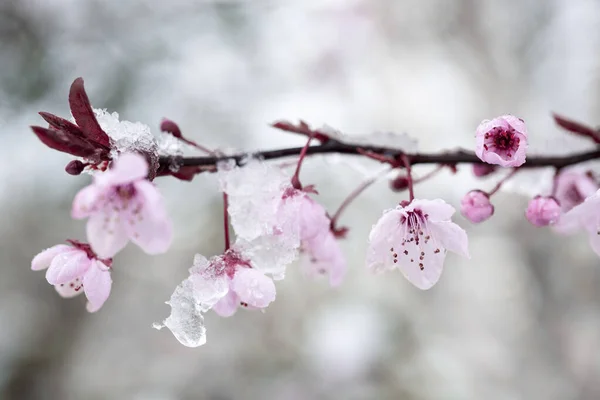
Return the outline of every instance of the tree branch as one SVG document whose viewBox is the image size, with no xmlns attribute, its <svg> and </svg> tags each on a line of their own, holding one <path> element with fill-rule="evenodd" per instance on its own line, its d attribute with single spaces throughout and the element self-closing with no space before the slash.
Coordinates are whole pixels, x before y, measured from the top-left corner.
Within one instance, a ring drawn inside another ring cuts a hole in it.
<svg viewBox="0 0 600 400">
<path fill-rule="evenodd" d="M 245 159 L 252 156 L 265 160 L 270 160 L 300 155 L 303 147 L 294 147 L 248 153 L 242 153 L 226 156 L 185 157 L 178 160 L 177 164 L 183 167 L 206 167 L 201 170 L 211 170 L 220 161 L 234 159 L 238 165 L 243 165 Z M 327 154 L 343 154 L 359 156 L 364 156 L 364 152 L 368 152 L 383 155 L 388 159 L 399 161 L 397 167 L 402 165 L 400 158 L 404 153 L 400 150 L 392 148 L 351 143 L 345 143 L 333 138 L 322 144 L 307 148 L 306 155 Z M 421 164 L 443 164 L 452 165 L 465 163 L 470 164 L 486 164 L 471 152 L 460 149 L 459 150 L 436 153 L 423 153 L 405 154 L 412 165 Z M 527 162 L 520 168 L 553 167 L 560 169 L 572 165 L 600 158 L 600 148 L 590 151 L 577 153 L 565 156 L 527 156 Z M 160 162 L 160 170 L 167 170 L 172 161 L 167 157 L 161 157 Z"/>
</svg>

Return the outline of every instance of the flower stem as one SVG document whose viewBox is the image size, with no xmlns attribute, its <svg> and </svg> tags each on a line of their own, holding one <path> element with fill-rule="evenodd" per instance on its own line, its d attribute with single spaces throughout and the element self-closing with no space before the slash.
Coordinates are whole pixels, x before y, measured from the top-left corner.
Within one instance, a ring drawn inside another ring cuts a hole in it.
<svg viewBox="0 0 600 400">
<path fill-rule="evenodd" d="M 299 179 L 299 175 L 302 164 L 307 154 L 310 143 L 314 136 L 314 132 L 311 132 L 305 145 L 302 149 L 300 153 L 298 163 L 294 174 L 291 181 L 292 186 L 296 189 L 302 190 L 302 186 Z"/>
<path fill-rule="evenodd" d="M 406 175 L 408 184 L 409 196 L 409 202 L 412 202 L 414 199 L 414 191 L 411 167 L 411 163 L 409 158 L 406 154 L 402 154 L 401 157 L 400 157 L 403 163 L 406 170 Z"/>
<path fill-rule="evenodd" d="M 499 181 L 496 185 L 488 194 L 490 197 L 496 193 L 501 188 L 503 184 L 511 178 L 517 173 L 519 169 L 515 167 L 512 171 Z"/>
<path fill-rule="evenodd" d="M 228 197 L 227 193 L 223 192 L 223 204 L 224 234 L 225 247 L 225 251 L 229 250 L 230 246 L 229 224 L 228 211 Z"/>
<path fill-rule="evenodd" d="M 334 229 L 343 211 L 365 190 L 380 178 L 389 172 L 391 168 L 387 167 L 385 169 L 373 175 L 365 180 L 358 186 L 345 198 L 331 218 L 331 227 Z"/>
</svg>

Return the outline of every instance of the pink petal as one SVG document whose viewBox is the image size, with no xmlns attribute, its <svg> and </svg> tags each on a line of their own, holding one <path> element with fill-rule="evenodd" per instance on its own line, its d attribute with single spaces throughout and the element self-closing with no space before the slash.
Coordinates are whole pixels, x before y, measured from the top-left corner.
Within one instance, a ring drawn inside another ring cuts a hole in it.
<svg viewBox="0 0 600 400">
<path fill-rule="evenodd" d="M 326 210 L 319 204 L 307 195 L 302 195 L 300 202 L 300 231 L 301 239 L 305 241 L 311 239 L 324 232 L 329 231 L 330 227 L 330 220 L 327 216 Z"/>
<path fill-rule="evenodd" d="M 128 241 L 128 237 L 124 225 L 123 216 L 118 212 L 108 208 L 101 212 L 98 212 L 90 216 L 86 228 L 88 241 L 96 254 L 101 258 L 110 258 L 125 247 Z"/>
<path fill-rule="evenodd" d="M 80 190 L 76 195 L 73 202 L 71 213 L 72 218 L 77 219 L 82 219 L 90 216 L 96 209 L 99 197 L 104 191 L 103 189 L 97 186 L 92 184 Z"/>
<path fill-rule="evenodd" d="M 466 231 L 456 224 L 448 221 L 449 222 L 432 222 L 429 224 L 429 228 L 436 241 L 444 248 L 455 253 L 463 256 L 467 258 L 470 258 L 468 247 L 468 239 Z"/>
<path fill-rule="evenodd" d="M 78 277 L 73 280 L 69 282 L 55 285 L 55 289 L 61 297 L 66 298 L 71 298 L 83 293 L 83 283 L 81 277 Z"/>
<path fill-rule="evenodd" d="M 265 308 L 275 299 L 276 291 L 273 280 L 256 270 L 251 268 L 238 268 L 232 280 L 232 289 L 239 297 L 240 301 L 252 306 L 259 308 Z"/>
<path fill-rule="evenodd" d="M 94 180 L 100 185 L 121 185 L 134 182 L 146 178 L 148 174 L 148 164 L 146 160 L 142 155 L 135 153 L 125 153 L 120 155 L 118 159 L 115 160 L 111 169 L 103 174 L 99 174 Z"/>
<path fill-rule="evenodd" d="M 229 317 L 235 314 L 240 304 L 240 299 L 234 291 L 230 290 L 227 295 L 222 298 L 211 308 L 220 316 L 223 317 Z"/>
<path fill-rule="evenodd" d="M 172 243 L 173 234 L 173 230 L 171 221 L 167 214 L 165 206 L 161 195 L 157 188 L 148 181 L 144 180 L 135 183 L 138 199 L 142 205 L 140 213 L 132 216 L 132 218 L 126 222 L 126 227 L 127 233 L 130 239 L 144 250 L 147 254 L 158 254 L 166 252 Z"/>
<path fill-rule="evenodd" d="M 504 115 L 500 117 L 500 118 L 504 119 L 508 125 L 509 125 L 522 135 L 524 140 L 526 140 L 527 135 L 527 131 L 525 123 L 520 119 L 512 115 Z"/>
<path fill-rule="evenodd" d="M 455 212 L 454 208 L 443 200 L 442 199 L 426 200 L 425 199 L 419 200 L 415 199 L 406 209 L 408 210 L 415 209 L 421 209 L 423 213 L 428 215 L 428 220 L 433 221 L 444 221 L 449 220 Z"/>
<path fill-rule="evenodd" d="M 304 259 L 303 266 L 308 275 L 329 274 L 329 282 L 332 287 L 339 286 L 342 282 L 346 272 L 347 268 L 345 259 L 338 242 L 334 235 L 329 230 L 327 233 L 316 237 L 305 245 L 308 255 Z"/>
<path fill-rule="evenodd" d="M 419 247 L 415 245 L 406 246 L 407 255 L 402 254 L 398 263 L 398 267 L 406 279 L 419 289 L 423 290 L 427 290 L 434 286 L 439 280 L 443 271 L 443 265 L 446 253 L 442 248 L 438 254 L 431 251 L 434 245 L 430 242 L 425 249 Z M 422 249 L 427 255 L 423 261 L 419 259 Z M 424 266 L 423 270 L 418 265 L 422 263 Z"/>
<path fill-rule="evenodd" d="M 72 247 L 64 244 L 60 244 L 49 248 L 41 252 L 34 257 L 31 264 L 31 270 L 41 270 L 45 269 L 49 267 L 53 259 L 58 255 L 62 253 L 74 250 L 76 250 Z"/>
<path fill-rule="evenodd" d="M 90 266 L 91 262 L 87 255 L 84 251 L 75 249 L 75 250 L 59 254 L 52 260 L 51 264 L 46 273 L 46 278 L 51 285 L 55 285 L 69 282 L 82 275 L 87 271 Z"/>
<path fill-rule="evenodd" d="M 100 309 L 109 296 L 111 289 L 112 281 L 109 268 L 105 266 L 101 261 L 94 260 L 93 264 L 83 278 L 83 286 L 85 294 L 88 300 L 87 310 L 90 312 L 95 312 Z"/>
</svg>

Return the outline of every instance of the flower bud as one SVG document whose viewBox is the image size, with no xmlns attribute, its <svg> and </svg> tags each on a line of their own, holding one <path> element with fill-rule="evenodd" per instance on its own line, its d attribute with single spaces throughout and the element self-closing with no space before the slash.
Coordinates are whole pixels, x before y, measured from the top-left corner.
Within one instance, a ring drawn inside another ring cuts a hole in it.
<svg viewBox="0 0 600 400">
<path fill-rule="evenodd" d="M 479 190 L 474 190 L 467 193 L 461 200 L 461 214 L 470 221 L 474 223 L 479 223 L 485 221 L 493 215 L 494 211 L 494 206 L 490 203 L 488 194 Z"/>
<path fill-rule="evenodd" d="M 546 226 L 555 223 L 559 219 L 561 212 L 560 204 L 552 197 L 547 197 L 537 196 L 530 201 L 525 214 L 528 221 L 532 224 L 539 227 Z"/>
<path fill-rule="evenodd" d="M 499 165 L 503 167 L 518 167 L 525 163 L 526 159 L 527 143 L 527 130 L 523 120 L 511 115 L 504 115 L 490 120 L 486 120 L 481 123 L 477 129 L 476 134 L 476 154 L 479 159 L 489 164 Z"/>
<path fill-rule="evenodd" d="M 78 175 L 82 172 L 86 165 L 82 162 L 78 160 L 73 160 L 66 165 L 65 170 L 68 174 L 73 175 Z"/>
<path fill-rule="evenodd" d="M 491 174 L 496 171 L 496 167 L 492 165 L 488 164 L 473 164 L 473 174 L 477 177 L 483 177 Z"/>
<path fill-rule="evenodd" d="M 390 181 L 390 187 L 392 191 L 396 192 L 400 192 L 406 190 L 408 187 L 408 178 L 405 176 L 400 175 Z"/>
</svg>

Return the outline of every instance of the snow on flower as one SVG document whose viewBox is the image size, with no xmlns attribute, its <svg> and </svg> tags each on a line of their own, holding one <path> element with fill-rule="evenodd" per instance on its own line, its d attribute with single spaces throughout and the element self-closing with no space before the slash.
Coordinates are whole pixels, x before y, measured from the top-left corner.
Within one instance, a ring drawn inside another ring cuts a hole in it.
<svg viewBox="0 0 600 400">
<path fill-rule="evenodd" d="M 89 245 L 69 239 L 70 245 L 59 244 L 43 251 L 32 259 L 31 270 L 40 270 L 47 269 L 46 278 L 49 283 L 54 286 L 59 295 L 68 299 L 84 292 L 88 300 L 87 307 L 88 312 L 94 312 L 100 309 L 109 296 L 112 283 L 110 272 L 112 259 L 101 259 L 94 253 Z"/>
<path fill-rule="evenodd" d="M 471 222 L 476 223 L 482 222 L 490 218 L 494 212 L 494 207 L 490 202 L 488 194 L 478 190 L 474 190 L 467 193 L 461 200 L 461 214 Z"/>
<path fill-rule="evenodd" d="M 531 199 L 525 213 L 527 220 L 532 224 L 539 227 L 550 225 L 556 223 L 560 217 L 561 213 L 561 208 L 557 201 L 552 197 L 548 197 L 536 196 L 535 198 Z"/>
<path fill-rule="evenodd" d="M 511 115 L 505 115 L 489 120 L 484 120 L 478 127 L 476 131 L 476 154 L 482 161 L 504 167 L 517 167 L 525 163 L 527 147 L 527 131 L 524 121 Z"/>
<path fill-rule="evenodd" d="M 133 153 L 126 153 L 114 161 L 113 168 L 101 174 L 95 174 L 93 183 L 80 191 L 75 197 L 72 209 L 72 217 L 78 219 L 89 218 L 87 225 L 87 236 L 93 250 L 101 257 L 108 258 L 113 256 L 131 240 L 149 254 L 165 253 L 172 241 L 172 226 L 161 195 L 155 186 L 147 180 L 148 166 L 143 156 Z"/>
<path fill-rule="evenodd" d="M 344 274 L 346 267 L 339 245 L 330 231 L 330 221 L 325 209 L 306 192 L 292 187 L 290 177 L 283 172 L 258 161 L 250 161 L 246 166 L 239 168 L 228 166 L 221 166 L 221 186 L 228 195 L 228 210 L 232 224 L 239 238 L 253 242 L 260 241 L 261 237 L 276 236 L 280 247 L 287 247 L 294 250 L 294 254 L 288 263 L 294 260 L 296 250 L 301 248 L 308 257 L 309 261 L 301 263 L 309 275 L 329 273 L 331 285 L 339 284 Z M 283 277 L 283 273 L 273 275 L 276 280 Z M 269 244 L 274 239 L 268 239 Z"/>
<path fill-rule="evenodd" d="M 154 324 L 155 328 L 167 327 L 182 344 L 189 347 L 198 347 L 206 342 L 203 314 L 212 308 L 219 316 L 227 317 L 233 315 L 239 307 L 251 309 L 264 309 L 275 299 L 276 293 L 275 286 L 272 278 L 266 275 L 262 266 L 250 258 L 244 248 L 234 246 L 223 254 L 207 259 L 200 255 L 196 255 L 193 266 L 190 270 L 190 275 L 178 286 L 167 304 L 171 305 L 171 315 L 161 324 Z"/>
<path fill-rule="evenodd" d="M 468 257 L 468 239 L 465 231 L 450 220 L 456 210 L 439 198 L 435 200 L 414 200 L 405 207 L 399 206 L 393 209 L 386 210 L 383 215 L 373 227 L 369 236 L 369 247 L 367 255 L 367 267 L 376 272 L 381 272 L 398 268 L 409 281 L 417 287 L 424 290 L 431 288 L 440 279 L 447 250 Z"/>
<path fill-rule="evenodd" d="M 597 191 L 599 187 L 598 183 L 587 174 L 584 170 L 571 168 L 560 172 L 555 179 L 555 187 L 554 196 L 560 205 L 562 212 L 567 212 L 584 201 L 588 197 L 592 195 Z"/>
<path fill-rule="evenodd" d="M 575 206 L 566 213 L 562 215 L 558 222 L 553 226 L 557 232 L 565 234 L 573 234 L 580 230 L 584 230 L 588 235 L 590 244 L 595 253 L 600 256 L 600 189 L 597 192 L 587 198 L 580 204 Z"/>
</svg>

